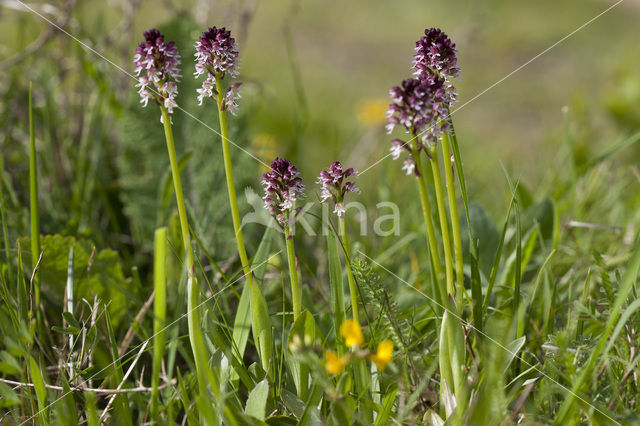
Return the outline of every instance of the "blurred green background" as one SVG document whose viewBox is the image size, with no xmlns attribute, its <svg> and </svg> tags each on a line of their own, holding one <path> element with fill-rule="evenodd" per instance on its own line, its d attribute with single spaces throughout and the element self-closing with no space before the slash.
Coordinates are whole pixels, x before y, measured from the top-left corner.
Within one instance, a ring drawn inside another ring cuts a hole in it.
<svg viewBox="0 0 640 426">
<path fill-rule="evenodd" d="M 640 1 L 626 0 L 482 95 L 487 89 L 615 3 L 601 0 L 531 1 L 476 0 L 460 1 L 330 1 L 326 0 L 274 1 L 103 1 L 27 2 L 29 6 L 114 62 L 110 64 L 51 26 L 17 0 L 0 2 L 0 93 L 0 143 L 4 165 L 3 181 L 9 190 L 9 220 L 19 228 L 26 229 L 28 128 L 26 122 L 27 86 L 33 80 L 37 138 L 41 164 L 44 233 L 65 233 L 90 237 L 99 244 L 115 248 L 133 262 L 139 247 L 149 250 L 152 229 L 170 216 L 166 154 L 157 112 L 152 105 L 145 110 L 138 103 L 133 80 L 117 67 L 133 72 L 132 56 L 143 30 L 156 26 L 178 43 L 183 60 L 183 80 L 179 102 L 188 112 L 216 130 L 217 124 L 214 105 L 196 106 L 192 40 L 210 25 L 229 27 L 240 44 L 242 93 L 240 116 L 232 119 L 233 141 L 267 163 L 276 155 L 287 156 L 299 166 L 308 187 L 315 189 L 315 176 L 332 161 L 338 160 L 361 171 L 362 201 L 373 209 L 377 202 L 391 200 L 417 212 L 413 181 L 402 176 L 400 163 L 389 158 L 367 169 L 388 153 L 389 139 L 383 129 L 389 89 L 411 75 L 410 64 L 414 44 L 426 27 L 441 27 L 457 44 L 462 75 L 457 84 L 459 99 L 454 117 L 472 200 L 483 204 L 497 220 L 506 210 L 508 186 L 502 166 L 534 194 L 549 194 L 556 176 L 567 169 L 567 134 L 579 164 L 619 142 L 640 123 L 640 50 L 638 46 Z M 228 222 L 218 136 L 197 120 L 179 111 L 175 115 L 177 142 L 185 159 L 191 211 L 205 246 L 221 256 L 232 253 L 233 244 L 221 223 Z M 260 192 L 259 181 L 263 166 L 238 149 L 234 149 L 239 185 Z M 243 212 L 251 211 L 251 197 L 243 202 Z M 638 154 L 630 152 L 619 162 L 632 161 Z"/>
</svg>

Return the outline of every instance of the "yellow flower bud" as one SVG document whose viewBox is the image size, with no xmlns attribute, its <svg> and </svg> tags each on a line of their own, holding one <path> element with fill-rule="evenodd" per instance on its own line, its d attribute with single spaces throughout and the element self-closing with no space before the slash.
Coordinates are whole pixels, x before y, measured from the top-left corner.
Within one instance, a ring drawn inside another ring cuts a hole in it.
<svg viewBox="0 0 640 426">
<path fill-rule="evenodd" d="M 326 357 L 325 369 L 328 373 L 333 375 L 337 375 L 341 373 L 345 366 L 344 360 L 339 357 L 335 352 L 329 350 L 326 352 L 325 359 Z"/>
<path fill-rule="evenodd" d="M 377 353 L 370 355 L 369 357 L 376 365 L 379 370 L 382 371 L 386 368 L 387 364 L 391 362 L 393 358 L 393 343 L 389 340 L 385 340 L 380 342 L 377 349 Z"/>
<path fill-rule="evenodd" d="M 347 320 L 341 324 L 340 331 L 341 335 L 344 337 L 346 345 L 349 347 L 360 346 L 364 343 L 364 341 L 361 328 L 359 324 L 353 320 Z"/>
</svg>

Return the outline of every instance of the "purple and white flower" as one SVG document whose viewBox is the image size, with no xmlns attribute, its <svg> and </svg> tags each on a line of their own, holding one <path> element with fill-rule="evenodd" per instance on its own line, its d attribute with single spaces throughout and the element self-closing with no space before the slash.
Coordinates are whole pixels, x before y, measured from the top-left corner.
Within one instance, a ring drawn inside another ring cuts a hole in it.
<svg viewBox="0 0 640 426">
<path fill-rule="evenodd" d="M 387 112 L 387 118 L 388 122 L 387 129 L 389 133 L 397 126 L 403 127 L 412 137 L 418 137 L 418 149 L 427 148 L 427 153 L 437 142 L 443 133 L 449 131 L 449 106 L 453 101 L 449 92 L 446 88 L 444 79 L 432 74 L 423 79 L 411 78 L 403 81 L 401 86 L 396 86 L 391 89 L 390 94 L 392 101 Z M 392 143 L 392 153 L 399 155 L 401 145 L 396 139 Z"/>
<path fill-rule="evenodd" d="M 332 199 L 335 204 L 334 211 L 340 218 L 344 215 L 345 209 L 343 205 L 344 197 L 348 192 L 359 193 L 360 191 L 353 181 L 346 180 L 351 177 L 357 177 L 357 172 L 352 168 L 343 169 L 341 162 L 333 162 L 327 170 L 321 171 L 317 181 L 322 187 L 321 192 L 321 202 L 325 202 Z"/>
<path fill-rule="evenodd" d="M 455 45 L 447 35 L 438 28 L 430 28 L 425 30 L 425 35 L 416 42 L 415 53 L 412 61 L 416 76 L 420 77 L 424 77 L 430 74 L 436 74 L 444 78 L 448 83 L 451 78 L 459 77 L 460 71 L 457 65 L 457 51 Z"/>
<path fill-rule="evenodd" d="M 239 89 L 242 84 L 238 82 L 232 83 L 221 97 L 217 86 L 228 74 L 232 79 L 237 77 L 239 66 L 239 57 L 238 46 L 230 32 L 224 28 L 218 28 L 214 26 L 205 31 L 195 44 L 196 51 L 195 56 L 195 76 L 207 75 L 201 88 L 197 89 L 199 105 L 203 102 L 204 98 L 212 98 L 216 103 L 220 102 L 220 109 L 228 110 L 235 115 L 238 108 L 237 100 L 240 98 Z"/>
<path fill-rule="evenodd" d="M 294 165 L 289 160 L 277 158 L 271 162 L 271 172 L 264 173 L 262 183 L 265 188 L 264 206 L 280 225 L 284 226 L 288 224 L 296 200 L 301 199 L 304 195 L 304 187 L 299 173 Z"/>
<path fill-rule="evenodd" d="M 180 62 L 180 56 L 173 41 L 165 42 L 164 37 L 156 28 L 143 32 L 146 41 L 139 43 L 134 56 L 135 72 L 138 79 L 138 93 L 141 98 L 141 103 L 146 107 L 149 100 L 153 99 L 157 104 L 166 108 L 169 114 L 173 113 L 173 108 L 177 106 L 175 99 L 178 93 L 177 84 L 181 77 L 179 66 Z"/>
</svg>

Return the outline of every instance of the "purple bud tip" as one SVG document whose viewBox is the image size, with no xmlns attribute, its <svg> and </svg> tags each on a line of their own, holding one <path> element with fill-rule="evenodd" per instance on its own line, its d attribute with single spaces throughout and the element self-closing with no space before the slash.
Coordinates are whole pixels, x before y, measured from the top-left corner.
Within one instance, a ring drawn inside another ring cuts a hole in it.
<svg viewBox="0 0 640 426">
<path fill-rule="evenodd" d="M 322 185 L 321 194 L 321 202 L 325 202 L 332 199 L 335 204 L 334 212 L 340 216 L 344 213 L 343 202 L 346 193 L 351 192 L 359 193 L 360 191 L 353 181 L 347 181 L 346 179 L 352 176 L 357 178 L 357 174 L 352 167 L 344 170 L 340 162 L 335 162 L 330 165 L 328 169 L 321 171 L 316 183 Z"/>
<path fill-rule="evenodd" d="M 413 65 L 416 71 L 416 75 L 420 77 L 433 73 L 440 75 L 447 81 L 459 75 L 461 70 L 457 67 L 457 51 L 455 45 L 447 35 L 438 28 L 430 28 L 425 30 L 425 35 L 416 42 L 415 54 L 413 60 Z"/>
<path fill-rule="evenodd" d="M 175 98 L 178 92 L 176 82 L 180 81 L 180 56 L 173 41 L 165 42 L 164 37 L 156 28 L 143 32 L 144 42 L 139 43 L 134 56 L 135 73 L 138 78 L 138 92 L 141 98 L 141 102 L 145 107 L 152 98 L 157 104 L 165 107 L 171 115 L 176 105 Z"/>
<path fill-rule="evenodd" d="M 295 200 L 302 198 L 304 195 L 304 186 L 301 178 L 295 166 L 289 160 L 277 158 L 271 162 L 271 172 L 264 173 L 262 183 L 265 188 L 265 195 L 263 199 L 265 203 L 265 207 L 270 213 L 281 225 L 285 225 L 291 216 L 293 209 Z"/>
<path fill-rule="evenodd" d="M 197 89 L 199 105 L 203 103 L 203 98 L 208 97 L 219 103 L 219 93 L 216 87 L 216 79 L 223 80 L 228 73 L 233 78 L 238 76 L 239 58 L 238 46 L 230 32 L 224 28 L 218 28 L 214 26 L 205 31 L 195 44 L 195 77 L 206 74 L 206 78 L 201 88 Z M 238 106 L 236 101 L 240 98 L 239 91 L 240 83 L 233 83 L 222 96 L 220 108 L 224 110 L 228 109 L 235 115 Z"/>
</svg>

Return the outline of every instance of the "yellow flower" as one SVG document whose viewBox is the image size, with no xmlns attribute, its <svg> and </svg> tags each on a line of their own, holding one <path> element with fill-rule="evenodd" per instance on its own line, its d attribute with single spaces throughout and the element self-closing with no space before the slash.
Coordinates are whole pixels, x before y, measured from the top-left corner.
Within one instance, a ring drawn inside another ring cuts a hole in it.
<svg viewBox="0 0 640 426">
<path fill-rule="evenodd" d="M 326 358 L 325 369 L 328 373 L 333 375 L 337 375 L 341 373 L 345 366 L 345 361 L 334 352 L 329 349 L 326 353 L 325 358 Z"/>
<path fill-rule="evenodd" d="M 364 341 L 361 328 L 359 324 L 353 320 L 347 320 L 341 324 L 340 331 L 341 335 L 344 337 L 346 345 L 350 347 L 363 345 Z"/>
<path fill-rule="evenodd" d="M 365 126 L 375 126 L 384 123 L 386 119 L 386 112 L 389 106 L 389 101 L 383 97 L 379 99 L 365 99 L 357 104 L 355 110 L 358 121 Z"/>
<path fill-rule="evenodd" d="M 393 358 L 393 343 L 389 340 L 384 340 L 378 344 L 377 353 L 370 355 L 369 357 L 376 365 L 379 370 L 382 371 L 386 368 L 387 364 L 391 362 Z"/>
</svg>

